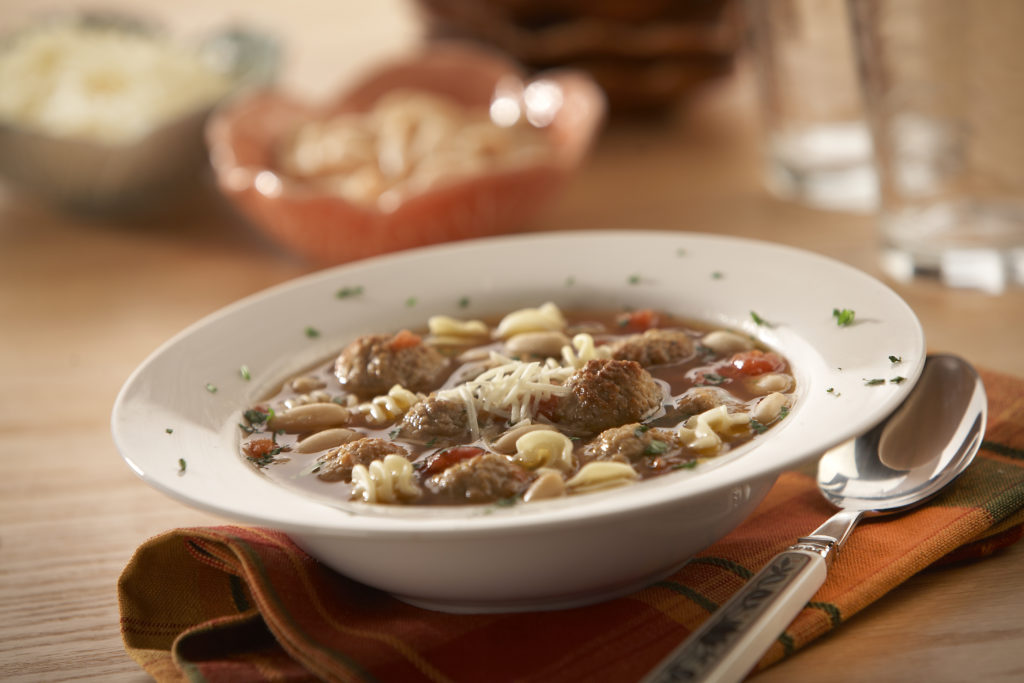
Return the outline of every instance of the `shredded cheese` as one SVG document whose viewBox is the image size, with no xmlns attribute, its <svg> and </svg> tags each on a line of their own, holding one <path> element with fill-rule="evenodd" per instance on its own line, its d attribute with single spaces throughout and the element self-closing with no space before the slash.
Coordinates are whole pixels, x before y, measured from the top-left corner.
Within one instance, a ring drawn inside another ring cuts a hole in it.
<svg viewBox="0 0 1024 683">
<path fill-rule="evenodd" d="M 533 417 L 539 404 L 553 396 L 565 396 L 570 390 L 563 384 L 575 369 L 560 365 L 551 359 L 543 363 L 536 361 L 526 362 L 509 359 L 494 353 L 491 360 L 499 363 L 476 377 L 456 387 L 438 393 L 438 399 L 460 401 L 466 405 L 470 430 L 474 437 L 479 435 L 479 413 L 490 413 L 504 417 L 514 424 Z"/>
</svg>

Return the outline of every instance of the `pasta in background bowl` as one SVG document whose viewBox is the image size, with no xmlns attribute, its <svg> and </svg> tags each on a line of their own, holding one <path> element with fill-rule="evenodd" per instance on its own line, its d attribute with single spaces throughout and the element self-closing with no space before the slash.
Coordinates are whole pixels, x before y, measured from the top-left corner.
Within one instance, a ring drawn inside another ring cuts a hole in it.
<svg viewBox="0 0 1024 683">
<path fill-rule="evenodd" d="M 914 313 L 886 286 L 849 266 L 793 248 L 742 239 L 686 233 L 629 231 L 556 233 L 491 238 L 430 247 L 325 270 L 249 297 L 195 324 L 157 350 L 128 379 L 115 404 L 111 423 L 115 442 L 130 467 L 150 485 L 186 503 L 238 521 L 286 530 L 305 550 L 339 572 L 420 606 L 456 611 L 547 609 L 583 604 L 627 593 L 662 577 L 739 524 L 756 507 L 781 471 L 798 465 L 877 423 L 900 403 L 918 377 L 925 357 L 924 335 Z M 789 414 L 748 445 L 701 465 L 623 487 L 517 505 L 408 506 L 355 503 L 333 506 L 273 481 L 238 456 L 243 410 L 271 394 L 282 382 L 321 362 L 361 335 L 416 327 L 431 314 L 460 319 L 494 316 L 549 301 L 566 311 L 592 308 L 595 299 L 607 310 L 654 309 L 743 333 L 788 359 L 796 386 Z M 495 264 L 528 262 L 532 268 L 495 268 Z"/>
<path fill-rule="evenodd" d="M 207 126 L 206 136 L 219 188 L 257 228 L 287 249 L 316 264 L 333 265 L 378 254 L 447 241 L 507 233 L 522 228 L 552 201 L 584 158 L 604 120 L 606 105 L 603 93 L 588 75 L 574 70 L 551 71 L 528 79 L 519 65 L 487 48 L 455 43 L 439 43 L 371 71 L 347 91 L 321 107 L 299 101 L 277 91 L 266 90 L 222 108 Z"/>
</svg>

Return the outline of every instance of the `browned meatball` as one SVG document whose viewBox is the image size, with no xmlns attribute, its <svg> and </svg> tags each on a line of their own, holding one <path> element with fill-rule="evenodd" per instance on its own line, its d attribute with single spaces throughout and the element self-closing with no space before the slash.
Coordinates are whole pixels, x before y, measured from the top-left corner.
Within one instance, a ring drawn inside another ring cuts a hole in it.
<svg viewBox="0 0 1024 683">
<path fill-rule="evenodd" d="M 699 386 L 688 389 L 679 399 L 676 404 L 676 409 L 681 413 L 688 416 L 705 412 L 721 405 L 738 403 L 736 399 L 727 391 L 716 387 Z"/>
<path fill-rule="evenodd" d="M 394 335 L 369 335 L 358 338 L 344 349 L 335 362 L 335 374 L 345 388 L 362 397 L 367 398 L 384 394 L 397 383 L 412 391 L 425 392 L 437 387 L 449 362 L 440 352 L 423 342 L 419 336 L 404 330 Z"/>
<path fill-rule="evenodd" d="M 444 400 L 431 396 L 413 405 L 404 416 L 401 426 L 401 436 L 411 440 L 434 445 L 448 445 L 466 441 L 469 433 L 467 412 L 464 404 L 460 401 Z"/>
<path fill-rule="evenodd" d="M 359 464 L 366 466 L 375 460 L 383 459 L 386 455 L 393 454 L 407 456 L 408 452 L 401 446 L 393 442 L 383 439 L 371 437 L 365 437 L 329 450 L 317 459 L 318 466 L 317 477 L 325 482 L 351 481 L 351 474 L 354 467 Z"/>
<path fill-rule="evenodd" d="M 673 433 L 669 430 L 647 427 L 638 423 L 633 423 L 604 430 L 585 448 L 585 458 L 596 460 L 613 460 L 623 462 L 632 462 L 646 456 L 660 455 L 675 447 L 675 439 Z"/>
<path fill-rule="evenodd" d="M 621 360 L 633 360 L 645 367 L 678 362 L 691 357 L 694 353 L 694 345 L 692 340 L 686 333 L 676 330 L 650 329 L 641 334 L 633 335 L 611 345 L 612 357 Z"/>
<path fill-rule="evenodd" d="M 590 360 L 570 376 L 566 383 L 570 390 L 569 394 L 559 399 L 556 408 L 555 421 L 574 431 L 585 433 L 596 433 L 608 428 L 632 422 L 638 422 L 658 408 L 662 400 L 662 389 L 648 372 L 633 360 Z"/>
<path fill-rule="evenodd" d="M 431 477 L 425 482 L 428 488 L 455 503 L 466 503 L 475 504 L 488 503 L 517 496 L 524 492 L 532 478 L 532 474 L 498 454 L 487 452 L 459 462 L 449 467 L 441 473 Z"/>
</svg>

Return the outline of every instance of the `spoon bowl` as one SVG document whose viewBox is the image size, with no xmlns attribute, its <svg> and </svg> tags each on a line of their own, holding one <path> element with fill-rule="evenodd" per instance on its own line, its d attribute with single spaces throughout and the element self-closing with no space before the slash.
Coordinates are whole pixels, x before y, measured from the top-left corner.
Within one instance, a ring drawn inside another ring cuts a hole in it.
<svg viewBox="0 0 1024 683">
<path fill-rule="evenodd" d="M 975 370 L 956 356 L 933 355 L 928 358 L 918 383 L 905 402 L 884 422 L 860 437 L 830 450 L 819 461 L 817 478 L 819 488 L 824 497 L 839 508 L 862 511 L 869 516 L 898 513 L 908 507 L 918 505 L 940 491 L 969 465 L 978 449 L 984 432 L 986 412 L 986 397 L 983 386 Z"/>
<path fill-rule="evenodd" d="M 644 681 L 740 681 L 747 675 L 778 636 L 824 583 L 829 566 L 861 517 L 898 513 L 913 508 L 939 493 L 967 468 L 979 449 L 987 420 L 987 400 L 983 384 L 975 369 L 958 357 L 947 355 L 929 355 L 921 375 L 908 397 L 891 415 L 865 434 L 824 454 L 818 464 L 818 489 L 840 510 L 811 534 L 777 556 L 650 673 Z"/>
</svg>

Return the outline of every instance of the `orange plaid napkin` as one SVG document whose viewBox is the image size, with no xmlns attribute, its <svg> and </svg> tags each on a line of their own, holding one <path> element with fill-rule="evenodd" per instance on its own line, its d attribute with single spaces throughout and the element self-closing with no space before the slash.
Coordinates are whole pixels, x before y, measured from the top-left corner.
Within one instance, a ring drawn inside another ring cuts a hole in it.
<svg viewBox="0 0 1024 683">
<path fill-rule="evenodd" d="M 808 475 L 784 473 L 755 514 L 730 535 L 706 550 L 669 578 L 629 596 L 592 606 L 560 611 L 515 614 L 453 615 L 415 608 L 337 574 L 317 563 L 278 531 L 230 526 L 174 530 L 148 541 L 136 552 L 119 580 L 121 627 L 127 652 L 157 680 L 232 681 L 236 680 L 429 681 L 629 681 L 641 677 L 775 554 L 811 531 L 833 513 Z M 858 528 L 830 570 L 827 582 L 761 661 L 760 669 L 780 660 L 833 629 L 909 577 L 937 562 L 961 561 L 987 555 L 1021 538 L 1024 515 L 1024 380 L 983 371 L 990 406 L 989 425 L 979 457 L 948 491 L 925 507 L 899 517 L 864 523 Z"/>
</svg>

